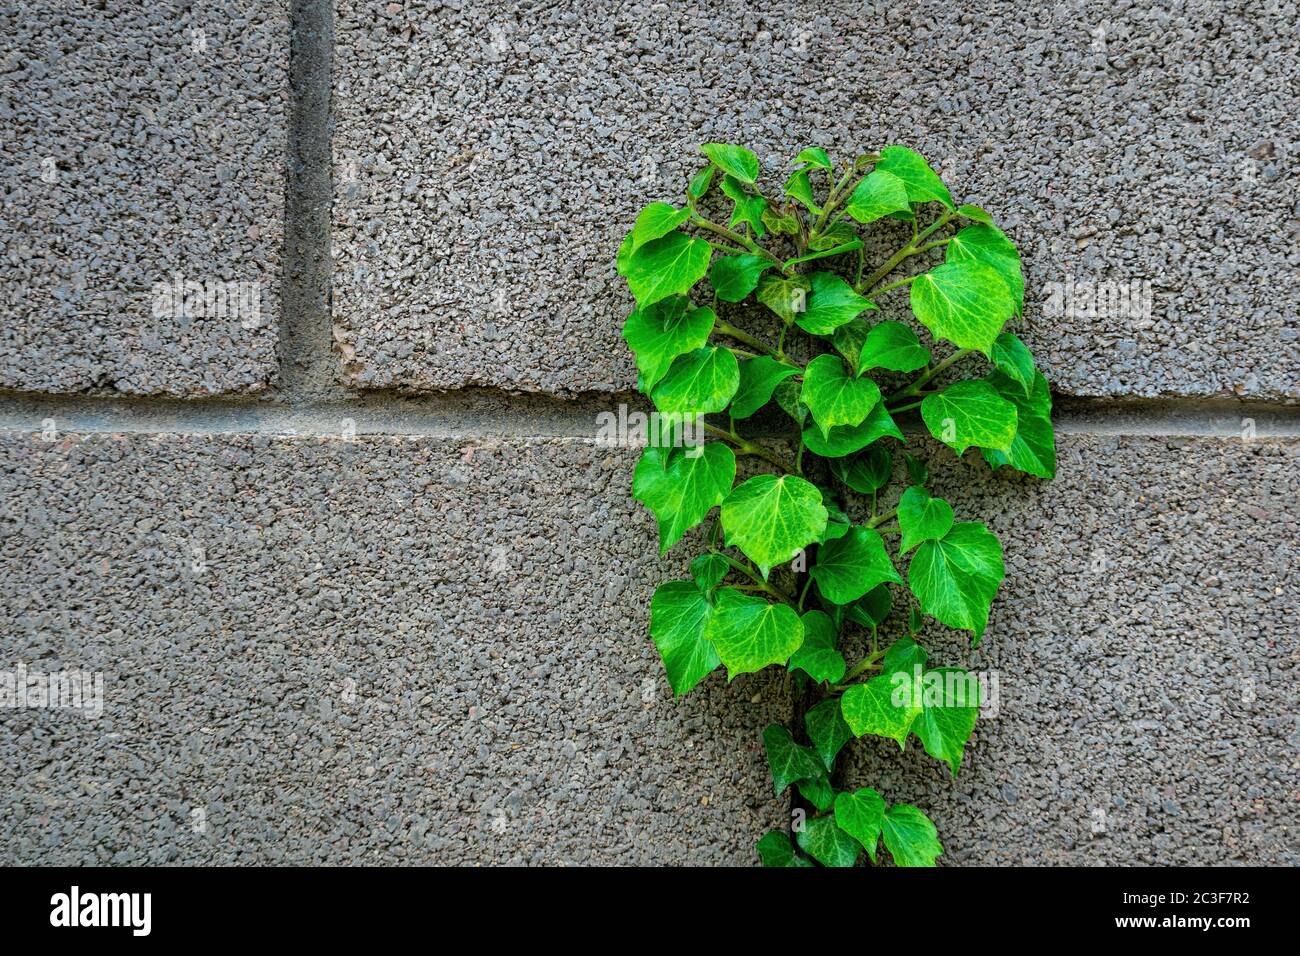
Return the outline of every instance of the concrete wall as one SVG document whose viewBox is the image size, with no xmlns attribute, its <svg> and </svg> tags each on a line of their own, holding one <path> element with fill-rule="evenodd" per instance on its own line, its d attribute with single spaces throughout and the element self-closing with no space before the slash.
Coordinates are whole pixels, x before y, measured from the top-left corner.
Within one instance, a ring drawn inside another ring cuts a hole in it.
<svg viewBox="0 0 1300 956">
<path fill-rule="evenodd" d="M 753 840 L 788 819 L 789 803 L 772 797 L 758 734 L 765 722 L 798 718 L 802 703 L 772 674 L 708 682 L 673 701 L 646 633 L 648 595 L 690 557 L 657 558 L 652 520 L 628 495 L 635 450 L 595 445 L 596 413 L 631 401 L 632 363 L 617 337 L 628 303 L 609 256 L 641 203 L 676 196 L 699 141 L 744 141 L 774 170 L 790 148 L 815 142 L 837 152 L 903 140 L 931 156 L 960 197 L 991 208 L 1023 249 L 1029 286 L 1026 334 L 1057 389 L 1060 473 L 1052 484 L 994 474 L 919 437 L 914 442 L 962 516 L 986 520 L 1003 538 L 1009 575 L 979 652 L 937 629 L 924 637 L 934 659 L 996 674 L 1000 696 L 957 781 L 916 748 L 859 742 L 840 784 L 871 785 L 932 813 L 952 863 L 1296 863 L 1297 541 L 1300 537 L 1295 122 L 1286 97 L 1299 65 L 1294 3 L 1059 4 L 665 3 L 440 4 L 238 0 L 203 7 L 69 1 L 0 14 L 3 136 L 0 248 L 0 671 L 81 669 L 105 675 L 101 716 L 38 708 L 0 710 L 0 863 L 754 863 Z M 178 272 L 214 295 L 254 282 L 259 305 L 179 320 L 153 305 Z M 1147 282 L 1149 310 L 1059 310 L 1052 290 Z"/>
</svg>

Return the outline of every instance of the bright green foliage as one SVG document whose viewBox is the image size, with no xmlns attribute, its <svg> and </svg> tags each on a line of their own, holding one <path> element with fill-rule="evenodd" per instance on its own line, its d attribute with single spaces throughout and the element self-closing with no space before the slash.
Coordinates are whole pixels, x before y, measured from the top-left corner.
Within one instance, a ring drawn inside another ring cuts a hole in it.
<svg viewBox="0 0 1300 956">
<path fill-rule="evenodd" d="M 1016 308 L 1010 289 L 996 270 L 980 261 L 960 262 L 947 262 L 922 275 L 911 283 L 911 306 L 916 318 L 936 336 L 960 347 L 990 353 L 997 336 Z"/>
<path fill-rule="evenodd" d="M 772 567 L 793 559 L 798 551 L 819 539 L 827 524 L 828 510 L 823 506 L 821 493 L 814 485 L 800 477 L 789 475 L 769 475 L 755 476 L 735 488 L 722 504 L 721 521 L 728 545 L 738 548 L 757 565 L 765 577 Z"/>
<path fill-rule="evenodd" d="M 823 611 L 813 610 L 803 613 L 804 642 L 789 660 L 790 670 L 801 670 L 816 682 L 837 682 L 842 678 L 846 668 L 845 658 L 836 648 L 837 632 L 831 619 Z"/>
<path fill-rule="evenodd" d="M 908 572 L 908 583 L 922 610 L 950 627 L 971 630 L 977 639 L 981 637 L 987 624 L 989 608 L 1005 573 L 1000 542 L 983 524 L 972 522 L 955 523 L 942 539 L 922 542 L 912 557 Z"/>
<path fill-rule="evenodd" d="M 707 443 L 697 454 L 681 454 L 670 457 L 665 449 L 646 447 L 633 475 L 633 495 L 655 514 L 659 528 L 661 554 L 665 552 L 691 528 L 700 523 L 714 506 L 720 505 L 731 490 L 735 478 L 736 464 L 734 453 L 724 443 Z"/>
<path fill-rule="evenodd" d="M 715 648 L 731 679 L 739 674 L 757 671 L 770 664 L 785 664 L 803 642 L 803 626 L 796 611 L 785 604 L 773 604 L 761 598 L 753 597 L 732 588 L 720 588 L 716 595 L 712 612 L 705 623 L 704 636 Z"/>
<path fill-rule="evenodd" d="M 855 377 L 838 356 L 826 354 L 813 358 L 805 369 L 800 401 L 808 408 L 814 422 L 821 428 L 823 436 L 828 435 L 831 428 L 837 425 L 857 426 L 862 423 L 881 400 L 881 391 L 872 379 Z"/>
<path fill-rule="evenodd" d="M 706 346 L 717 317 L 709 307 L 695 308 L 686 296 L 680 295 L 661 300 L 647 307 L 634 310 L 624 324 L 623 337 L 635 354 L 640 377 L 639 384 L 643 390 L 650 390 L 661 380 L 678 356 Z"/>
<path fill-rule="evenodd" d="M 1016 407 L 986 381 L 962 381 L 924 399 L 921 406 L 921 415 L 932 435 L 961 454 L 972 445 L 1004 451 L 1008 450 L 1015 436 L 1017 419 Z"/>
<path fill-rule="evenodd" d="M 635 300 L 622 333 L 635 354 L 639 388 L 669 420 L 635 465 L 632 493 L 653 513 L 664 553 L 692 530 L 704 551 L 689 561 L 689 578 L 662 584 L 651 599 L 650 631 L 675 695 L 686 693 L 723 665 L 730 679 L 774 666 L 788 668 L 797 700 L 808 699 L 801 727 L 771 726 L 762 734 L 776 796 L 803 809 L 792 830 L 767 833 L 755 846 L 767 866 L 851 866 L 861 859 L 879 862 L 881 843 L 897 865 L 932 866 L 942 850 L 934 825 L 921 811 L 868 787 L 836 791 L 835 761 L 856 736 L 870 735 L 918 745 L 957 774 L 979 715 L 979 685 L 961 669 L 931 665 L 916 638 L 927 618 L 982 638 L 1005 571 L 998 538 L 927 489 L 929 470 L 951 456 L 924 437 L 901 449 L 921 428 L 960 455 L 975 446 L 990 467 L 1052 478 L 1056 467 L 1050 389 L 1026 344 L 1006 325 L 1024 310 L 1024 275 L 1018 251 L 986 209 L 959 205 L 925 158 L 902 145 L 838 162 L 819 147 L 804 148 L 783 180 L 765 183 L 756 156 L 740 145 L 708 144 L 701 148 L 710 163 L 690 179 L 683 207 L 657 200 L 641 211 L 613 257 Z M 878 268 L 866 262 L 863 227 L 881 220 L 909 220 L 911 238 Z M 942 246 L 945 261 L 925 271 L 916 256 Z M 894 485 L 896 455 L 906 459 L 907 486 Z M 697 412 L 710 416 L 702 446 L 693 428 Z M 908 299 L 887 292 L 910 282 Z"/>
<path fill-rule="evenodd" d="M 882 822 L 882 835 L 886 846 L 897 866 L 926 867 L 934 866 L 936 857 L 942 853 L 942 847 L 937 838 L 936 827 L 919 809 L 909 805 L 893 805 L 884 815 Z"/>
<path fill-rule="evenodd" d="M 721 663 L 712 645 L 704 638 L 704 628 L 712 612 L 712 607 L 694 582 L 675 581 L 662 584 L 652 597 L 650 627 L 651 635 L 662 657 L 670 684 L 675 694 L 685 694 Z"/>
</svg>

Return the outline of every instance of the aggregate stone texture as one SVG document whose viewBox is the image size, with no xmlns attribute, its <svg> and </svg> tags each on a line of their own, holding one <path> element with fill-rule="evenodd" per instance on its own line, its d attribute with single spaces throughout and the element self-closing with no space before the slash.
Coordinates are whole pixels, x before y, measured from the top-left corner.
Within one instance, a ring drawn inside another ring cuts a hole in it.
<svg viewBox="0 0 1300 956">
<path fill-rule="evenodd" d="M 627 389 L 635 370 L 618 334 L 632 300 L 613 269 L 613 253 L 641 207 L 652 199 L 681 203 L 685 181 L 702 164 L 695 147 L 709 141 L 744 143 L 758 152 L 770 192 L 779 193 L 795 151 L 816 143 L 840 158 L 895 142 L 914 146 L 938 167 L 958 199 L 986 206 L 1022 249 L 1028 286 L 1024 335 L 1059 392 L 1083 396 L 1231 396 L 1292 401 L 1300 397 L 1300 364 L 1295 89 L 1300 76 L 1300 17 L 1294 2 L 1014 2 L 636 3 L 596 0 L 506 4 L 464 0 L 437 5 L 339 0 L 335 65 L 334 318 L 345 376 L 359 386 L 433 390 L 480 384 L 558 393 Z M 907 238 L 896 223 L 881 230 L 889 243 Z M 896 293 L 884 310 L 906 312 L 903 294 Z"/>
<path fill-rule="evenodd" d="M 771 675 L 745 676 L 728 686 L 719 671 L 684 699 L 673 700 L 647 632 L 649 596 L 661 579 L 684 575 L 688 555 L 658 559 L 652 519 L 628 495 L 635 452 L 582 440 L 294 439 L 121 436 L 42 438 L 11 434 L 1 441 L 0 670 L 105 672 L 103 714 L 96 719 L 70 710 L 0 709 L 0 863 L 751 864 L 759 835 L 788 821 L 789 801 L 773 799 L 759 734 L 765 724 L 790 718 L 789 696 Z"/>
<path fill-rule="evenodd" d="M 1296 571 L 1300 537 L 1300 442 L 1071 436 L 1061 441 L 1058 478 L 1050 483 L 992 476 L 979 460 L 953 468 L 951 455 L 937 449 L 930 457 L 936 493 L 952 498 L 959 520 L 985 520 L 1003 542 L 1007 574 L 980 648 L 935 624 L 920 637 L 933 666 L 960 666 L 985 677 L 991 707 L 978 723 L 957 778 L 910 738 L 903 754 L 893 741 L 868 737 L 851 745 L 839 786 L 876 788 L 891 802 L 915 804 L 935 820 L 948 865 L 1297 865 L 1297 731 L 1291 699 L 1300 668 L 1300 579 Z"/>
<path fill-rule="evenodd" d="M 287 0 L 219 0 L 207 3 L 65 0 L 57 3 L 3 3 L 0 14 L 0 289 L 0 389 L 70 393 L 92 391 L 185 396 L 258 391 L 275 378 L 284 200 L 289 32 Z M 174 304 L 161 295 L 179 275 L 192 301 Z"/>
</svg>

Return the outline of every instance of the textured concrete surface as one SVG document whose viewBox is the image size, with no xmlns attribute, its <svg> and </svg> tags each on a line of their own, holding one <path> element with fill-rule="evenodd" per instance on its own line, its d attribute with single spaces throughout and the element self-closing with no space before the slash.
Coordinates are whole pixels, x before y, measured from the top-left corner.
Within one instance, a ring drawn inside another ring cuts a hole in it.
<svg viewBox="0 0 1300 956">
<path fill-rule="evenodd" d="M 0 4 L 0 126 L 0 313 L 0 388 L 56 392 L 111 391 L 184 395 L 255 391 L 275 376 L 284 198 L 288 68 L 288 0 L 227 0 L 195 6 L 170 0 L 148 4 L 68 0 L 58 3 Z M 250 283 L 243 309 L 219 308 L 154 314 L 154 287 L 178 274 L 215 290 L 217 283 Z"/>
<path fill-rule="evenodd" d="M 67 710 L 0 710 L 0 863 L 751 863 L 753 840 L 786 819 L 786 804 L 772 800 L 758 731 L 790 713 L 781 688 L 764 677 L 710 680 L 685 700 L 673 702 L 645 626 L 653 585 L 680 569 L 656 557 L 651 522 L 627 496 L 633 453 L 576 441 L 288 440 L 97 435 L 89 438 L 12 436 L 3 439 L 0 670 L 80 668 L 106 672 L 104 714 L 96 720 Z M 194 810 L 202 810 L 206 832 L 194 833 Z"/>
<path fill-rule="evenodd" d="M 631 300 L 613 272 L 613 251 L 644 202 L 679 199 L 703 140 L 750 144 L 769 170 L 780 171 L 801 145 L 821 144 L 836 154 L 898 141 L 914 145 L 937 164 L 957 196 L 989 207 L 1023 249 L 1029 288 L 1026 337 L 1061 393 L 1083 395 L 1179 395 L 1300 399 L 1296 223 L 1295 118 L 1288 92 L 1300 78 L 1295 3 L 1063 3 L 1032 7 L 1010 2 L 822 3 L 641 4 L 612 1 L 502 4 L 470 0 L 438 6 L 340 0 L 335 77 L 335 324 L 346 371 L 357 385 L 435 389 L 477 384 L 560 392 L 627 388 L 634 368 L 617 335 Z M 1149 292 L 1150 309 L 1097 296 L 1095 283 Z"/>
<path fill-rule="evenodd" d="M 710 682 L 682 701 L 671 701 L 644 628 L 648 594 L 677 564 L 655 558 L 652 520 L 626 497 L 633 454 L 576 441 L 96 436 L 4 439 L 1 668 L 104 670 L 105 712 L 97 721 L 66 711 L 0 711 L 0 754 L 14 779 L 0 796 L 0 858 L 7 862 L 468 862 L 749 863 L 756 836 L 785 820 L 786 804 L 771 797 L 757 732 L 789 714 L 780 686 L 765 677 Z M 999 714 L 983 724 L 957 784 L 923 753 L 864 741 L 843 783 L 874 785 L 933 814 L 952 863 L 1295 863 L 1295 730 L 1288 696 L 1297 676 L 1297 442 L 1069 437 L 1061 448 L 1062 478 L 1053 484 L 992 477 L 982 464 L 934 469 L 960 515 L 987 518 L 1005 541 L 1009 577 L 980 652 L 937 630 L 924 638 L 934 660 L 999 673 Z M 207 832 L 193 833 L 192 810 L 204 810 Z M 1090 833 L 1098 809 L 1107 830 Z"/>
<path fill-rule="evenodd" d="M 932 626 L 922 638 L 933 666 L 953 665 L 997 675 L 997 715 L 980 721 L 957 781 L 912 739 L 901 756 L 895 743 L 871 738 L 855 744 L 840 784 L 877 787 L 893 801 L 914 803 L 929 812 L 938 825 L 948 865 L 1147 865 L 1298 864 L 1295 687 L 1300 675 L 1300 581 L 1296 569 L 1300 548 L 1300 442 L 1072 436 L 1061 444 L 1059 477 L 1052 484 L 995 478 L 977 461 L 955 469 L 932 467 L 936 488 L 957 503 L 957 517 L 986 520 L 1005 543 L 1007 577 L 980 648 L 972 653 L 954 633 Z"/>
</svg>

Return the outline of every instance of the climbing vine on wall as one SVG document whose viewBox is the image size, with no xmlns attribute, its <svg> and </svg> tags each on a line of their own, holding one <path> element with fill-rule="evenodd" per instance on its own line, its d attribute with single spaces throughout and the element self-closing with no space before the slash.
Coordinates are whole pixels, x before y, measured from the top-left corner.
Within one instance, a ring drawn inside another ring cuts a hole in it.
<svg viewBox="0 0 1300 956">
<path fill-rule="evenodd" d="M 898 470 L 893 457 L 906 440 L 895 416 L 916 412 L 930 433 L 960 457 L 975 448 L 989 465 L 1051 479 L 1056 459 L 1048 384 L 1023 342 L 1006 327 L 1023 313 L 1024 281 L 1017 249 L 983 208 L 956 203 L 923 156 L 898 144 L 838 165 L 822 148 L 804 148 L 779 194 L 763 188 L 756 154 L 741 146 L 712 143 L 701 147 L 708 162 L 690 181 L 682 205 L 654 201 L 640 212 L 615 261 L 636 302 L 622 333 L 635 354 L 639 388 L 657 408 L 633 481 L 633 495 L 655 514 L 663 554 L 697 526 L 704 551 L 689 562 L 688 577 L 660 585 L 651 601 L 649 627 L 675 694 L 685 694 L 720 666 L 729 677 L 785 666 L 800 690 L 816 698 L 800 727 L 767 726 L 762 735 L 777 796 L 793 786 L 807 807 L 792 829 L 768 832 L 756 844 L 765 865 L 844 866 L 881 859 L 881 842 L 895 865 L 933 865 L 942 848 L 934 825 L 919 807 L 892 802 L 874 788 L 836 791 L 835 762 L 852 739 L 872 734 L 905 746 L 911 736 L 955 776 L 979 714 L 979 684 L 962 669 L 935 665 L 917 640 L 927 617 L 981 639 L 1005 570 L 998 537 L 929 491 L 927 469 L 910 455 Z M 861 228 L 886 221 L 911 234 L 899 248 L 869 270 Z M 892 488 L 896 470 L 907 474 L 901 492 Z"/>
</svg>

